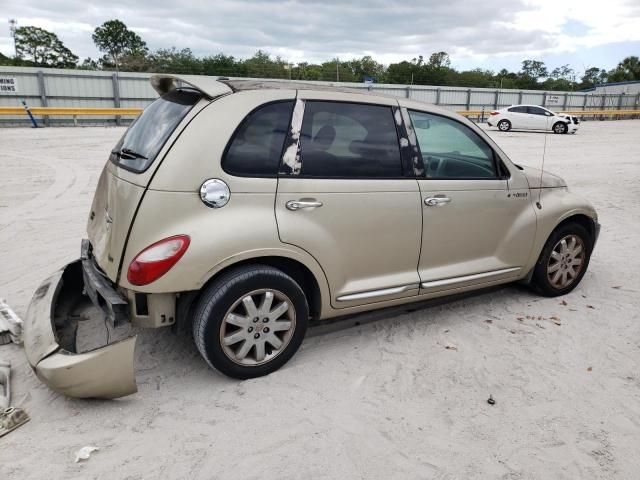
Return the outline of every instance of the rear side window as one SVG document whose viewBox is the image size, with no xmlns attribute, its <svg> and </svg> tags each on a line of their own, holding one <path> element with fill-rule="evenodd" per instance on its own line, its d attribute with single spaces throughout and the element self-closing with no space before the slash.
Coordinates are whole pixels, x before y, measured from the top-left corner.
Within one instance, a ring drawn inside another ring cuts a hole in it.
<svg viewBox="0 0 640 480">
<path fill-rule="evenodd" d="M 518 113 L 527 113 L 527 107 L 525 106 L 515 106 L 517 107 L 512 107 L 508 109 L 509 112 Z"/>
<path fill-rule="evenodd" d="M 126 169 L 138 173 L 143 172 L 151 165 L 169 137 L 191 109 L 201 99 L 201 94 L 193 90 L 176 90 L 162 96 L 146 108 L 125 133 L 112 152 L 110 158 L 113 163 Z"/>
<path fill-rule="evenodd" d="M 396 178 L 402 176 L 402 166 L 396 128 L 391 107 L 361 104 L 315 101 L 306 101 L 300 139 L 301 169 L 299 175 L 326 178 Z"/>
<path fill-rule="evenodd" d="M 294 101 L 286 101 L 264 105 L 247 116 L 237 131 L 228 147 L 222 162 L 223 169 L 229 174 L 241 176 L 276 176 L 284 142 L 289 126 Z"/>
<path fill-rule="evenodd" d="M 458 122 L 445 117 L 414 111 L 409 111 L 410 116 L 416 135 L 428 178 L 449 179 L 489 179 L 498 177 L 492 149 L 476 133 L 466 126 Z"/>
</svg>

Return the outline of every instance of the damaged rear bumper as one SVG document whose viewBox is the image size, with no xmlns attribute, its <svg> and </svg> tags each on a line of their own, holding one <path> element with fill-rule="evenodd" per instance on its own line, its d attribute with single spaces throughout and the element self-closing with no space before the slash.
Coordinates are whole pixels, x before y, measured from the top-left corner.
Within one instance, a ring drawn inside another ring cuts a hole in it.
<svg viewBox="0 0 640 480">
<path fill-rule="evenodd" d="M 105 306 L 113 312 L 114 305 L 104 305 L 109 299 L 102 295 L 98 301 L 99 309 L 84 292 L 94 297 L 96 291 L 105 292 L 105 283 L 85 285 L 85 281 L 93 282 L 83 267 L 82 259 L 69 264 L 44 281 L 36 291 L 28 308 L 24 324 L 24 345 L 27 358 L 39 379 L 55 390 L 68 396 L 83 398 L 116 398 L 137 392 L 134 370 L 135 335 L 128 335 L 121 339 L 112 339 L 115 333 L 122 337 L 121 333 L 110 331 L 105 318 Z M 106 335 L 106 341 L 96 345 L 95 339 Z M 118 296 L 117 292 L 111 287 L 111 294 Z M 115 309 L 121 308 L 121 303 L 116 302 Z M 82 345 L 84 336 L 90 339 Z"/>
</svg>

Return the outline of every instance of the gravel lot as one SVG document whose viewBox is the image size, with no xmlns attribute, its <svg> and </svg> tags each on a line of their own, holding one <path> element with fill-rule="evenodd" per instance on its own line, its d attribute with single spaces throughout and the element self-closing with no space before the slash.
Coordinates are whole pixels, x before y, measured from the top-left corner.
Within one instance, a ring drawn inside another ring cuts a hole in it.
<svg viewBox="0 0 640 480">
<path fill-rule="evenodd" d="M 541 299 L 523 288 L 512 286 L 412 312 L 382 314 L 377 321 L 310 335 L 289 365 L 268 377 L 240 382 L 225 378 L 206 367 L 188 336 L 164 330 L 147 332 L 138 339 L 136 367 L 139 393 L 117 401 L 83 401 L 62 397 L 42 385 L 32 373 L 20 348 L 0 345 L 0 357 L 13 361 L 13 404 L 26 408 L 33 420 L 0 440 L 0 479 L 82 478 L 315 479 L 640 479 L 640 192 L 640 121 L 585 122 L 576 136 L 548 135 L 545 168 L 566 178 L 572 190 L 589 198 L 599 211 L 603 230 L 589 270 L 577 290 L 562 299 Z M 47 129 L 0 129 L 0 295 L 22 316 L 34 290 L 48 274 L 77 256 L 98 174 L 122 128 L 51 128 Z M 540 167 L 545 134 L 492 131 L 492 135 L 516 163 Z M 74 464 L 75 451 L 88 444 L 101 448 L 87 462 Z M 487 405 L 490 393 L 498 403 Z"/>
</svg>

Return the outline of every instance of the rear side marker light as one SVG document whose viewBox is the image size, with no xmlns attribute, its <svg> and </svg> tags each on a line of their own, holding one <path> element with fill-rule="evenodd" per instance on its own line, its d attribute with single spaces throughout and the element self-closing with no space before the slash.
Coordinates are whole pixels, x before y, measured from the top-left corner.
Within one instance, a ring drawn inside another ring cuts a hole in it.
<svg viewBox="0 0 640 480">
<path fill-rule="evenodd" d="M 146 285 L 153 282 L 169 271 L 180 259 L 186 251 L 190 243 L 190 237 L 186 235 L 178 235 L 161 240 L 149 246 L 143 250 L 133 259 L 128 268 L 127 277 L 128 281 L 133 285 L 139 286 Z"/>
</svg>

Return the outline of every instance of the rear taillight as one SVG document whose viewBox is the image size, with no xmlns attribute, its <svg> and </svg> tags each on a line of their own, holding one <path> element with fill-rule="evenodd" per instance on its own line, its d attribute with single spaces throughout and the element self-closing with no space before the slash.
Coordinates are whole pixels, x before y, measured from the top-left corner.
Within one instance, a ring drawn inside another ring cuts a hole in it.
<svg viewBox="0 0 640 480">
<path fill-rule="evenodd" d="M 129 265 L 127 276 L 128 281 L 133 285 L 141 286 L 151 283 L 159 278 L 171 269 L 183 255 L 187 249 L 190 243 L 190 238 L 186 235 L 179 235 L 164 239 L 151 245 L 140 252 Z"/>
<path fill-rule="evenodd" d="M 491 111 L 490 114 L 492 116 L 497 115 L 501 112 L 495 111 Z"/>
</svg>

